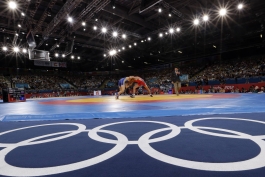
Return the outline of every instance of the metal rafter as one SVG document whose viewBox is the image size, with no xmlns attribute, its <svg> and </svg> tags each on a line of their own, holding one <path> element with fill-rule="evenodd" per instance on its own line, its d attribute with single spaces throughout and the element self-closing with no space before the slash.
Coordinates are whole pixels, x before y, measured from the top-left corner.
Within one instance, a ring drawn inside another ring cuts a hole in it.
<svg viewBox="0 0 265 177">
<path fill-rule="evenodd" d="M 48 14 L 47 10 L 50 9 L 52 9 L 55 4 L 57 0 L 51 0 L 48 5 L 48 6 L 43 13 L 41 17 L 38 21 L 37 26 L 36 24 L 34 31 L 33 29 L 33 34 L 34 34 L 38 31 L 39 31 L 44 21 L 48 15 Z"/>
</svg>

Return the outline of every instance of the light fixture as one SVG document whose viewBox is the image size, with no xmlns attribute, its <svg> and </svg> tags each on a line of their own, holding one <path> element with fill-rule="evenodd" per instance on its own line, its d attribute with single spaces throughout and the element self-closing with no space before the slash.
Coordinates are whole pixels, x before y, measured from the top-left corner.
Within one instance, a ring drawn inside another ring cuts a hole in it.
<svg viewBox="0 0 265 177">
<path fill-rule="evenodd" d="M 15 9 L 17 8 L 17 3 L 14 1 L 9 1 L 8 5 L 10 9 L 14 10 Z"/>
<path fill-rule="evenodd" d="M 193 21 L 194 25 L 198 25 L 199 23 L 199 19 L 196 19 Z"/>
<path fill-rule="evenodd" d="M 96 30 L 97 30 L 97 26 L 94 26 L 93 29 Z"/>
<path fill-rule="evenodd" d="M 182 51 L 178 51 L 178 53 L 182 54 Z"/>
<path fill-rule="evenodd" d="M 145 41 L 141 40 L 142 43 Z"/>
<path fill-rule="evenodd" d="M 15 35 L 18 36 L 19 36 L 17 32 Z"/>
<path fill-rule="evenodd" d="M 120 50 L 119 48 L 118 52 L 122 51 Z"/>
<path fill-rule="evenodd" d="M 170 18 L 172 16 L 170 12 L 168 15 Z"/>
<path fill-rule="evenodd" d="M 106 57 L 106 54 L 102 55 L 105 57 Z"/>
<path fill-rule="evenodd" d="M 96 21 L 98 21 L 97 17 L 95 20 Z"/>
<path fill-rule="evenodd" d="M 122 37 L 124 39 L 126 39 L 127 35 L 126 37 L 126 34 L 123 34 Z"/>
<path fill-rule="evenodd" d="M 62 54 L 62 57 L 65 58 L 65 54 Z"/>
<path fill-rule="evenodd" d="M 78 56 L 78 59 L 80 59 L 80 56 Z"/>
<path fill-rule="evenodd" d="M 107 31 L 107 30 L 104 26 L 101 31 L 103 32 L 101 33 L 106 33 Z"/>
<path fill-rule="evenodd" d="M 21 15 L 24 16 L 25 16 L 25 13 L 22 12 Z"/>
<path fill-rule="evenodd" d="M 58 47 L 59 47 L 58 43 L 57 46 Z"/>
<path fill-rule="evenodd" d="M 163 33 L 159 33 L 159 37 L 162 38 L 163 37 Z"/>
<path fill-rule="evenodd" d="M 129 49 L 130 48 L 133 46 L 129 45 Z"/>
<path fill-rule="evenodd" d="M 242 9 L 243 8 L 243 4 L 241 2 L 238 6 L 238 9 Z"/>
<path fill-rule="evenodd" d="M 48 46 L 48 44 L 45 45 Z"/>
<path fill-rule="evenodd" d="M 134 43 L 134 46 L 138 45 L 136 44 L 138 43 Z"/>
<path fill-rule="evenodd" d="M 147 38 L 150 42 L 151 38 L 150 37 Z"/>
<path fill-rule="evenodd" d="M 73 22 L 73 18 L 72 17 L 68 17 L 68 22 L 72 23 Z"/>
<path fill-rule="evenodd" d="M 116 50 L 111 50 L 109 53 L 110 56 L 112 56 L 116 54 L 117 53 Z"/>
<path fill-rule="evenodd" d="M 74 59 L 74 56 L 72 54 L 71 59 Z"/>
<path fill-rule="evenodd" d="M 122 47 L 122 50 L 125 50 L 125 47 Z"/>
<path fill-rule="evenodd" d="M 224 8 L 222 8 L 221 10 L 220 8 L 219 15 L 221 16 L 225 16 L 227 12 L 228 11 Z"/>
<path fill-rule="evenodd" d="M 3 51 L 7 51 L 7 47 L 5 46 L 3 47 L 2 48 Z"/>
<path fill-rule="evenodd" d="M 160 14 L 162 12 L 162 8 L 159 8 L 158 11 Z"/>
<path fill-rule="evenodd" d="M 24 47 L 22 50 L 23 53 L 27 53 L 27 51 Z"/>
<path fill-rule="evenodd" d="M 179 27 L 175 30 L 178 32 L 180 32 L 180 28 Z"/>
<path fill-rule="evenodd" d="M 169 35 L 167 34 L 169 33 L 165 32 L 166 35 Z"/>
<path fill-rule="evenodd" d="M 169 34 L 170 32 L 172 34 L 174 31 L 173 27 L 172 29 L 171 27 L 169 30 Z"/>
<path fill-rule="evenodd" d="M 84 28 L 83 31 L 86 31 L 86 28 Z"/>
<path fill-rule="evenodd" d="M 55 57 L 58 57 L 60 55 L 57 53 L 55 53 Z"/>
<path fill-rule="evenodd" d="M 21 26 L 22 25 L 18 24 L 18 27 L 21 28 Z"/>
<path fill-rule="evenodd" d="M 113 33 L 113 37 L 117 37 L 118 35 L 118 34 L 115 30 Z"/>
<path fill-rule="evenodd" d="M 14 47 L 13 50 L 13 51 L 17 53 L 18 51 L 19 53 L 19 48 L 18 47 Z"/>
<path fill-rule="evenodd" d="M 205 21 L 205 22 L 209 20 L 209 16 L 208 15 L 204 15 L 203 17 L 203 21 Z"/>
<path fill-rule="evenodd" d="M 86 23 L 84 22 L 82 22 L 82 26 L 86 26 Z"/>
</svg>

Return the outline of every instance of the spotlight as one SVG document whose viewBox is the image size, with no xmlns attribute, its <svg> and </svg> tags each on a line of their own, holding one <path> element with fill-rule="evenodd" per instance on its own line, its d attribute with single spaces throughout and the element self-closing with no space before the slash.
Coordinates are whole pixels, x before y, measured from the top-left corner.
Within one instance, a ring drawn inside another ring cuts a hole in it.
<svg viewBox="0 0 265 177">
<path fill-rule="evenodd" d="M 219 15 L 221 16 L 225 16 L 227 12 L 227 10 L 223 8 L 221 10 L 220 8 Z"/>
<path fill-rule="evenodd" d="M 134 43 L 134 46 L 138 45 L 136 44 L 138 43 Z"/>
<path fill-rule="evenodd" d="M 48 46 L 48 44 L 45 45 Z"/>
<path fill-rule="evenodd" d="M 106 57 L 106 54 L 102 55 L 105 57 Z"/>
<path fill-rule="evenodd" d="M 96 30 L 97 30 L 97 26 L 94 26 L 93 29 Z"/>
<path fill-rule="evenodd" d="M 78 59 L 80 59 L 80 56 L 78 56 Z"/>
<path fill-rule="evenodd" d="M 72 23 L 73 22 L 73 18 L 72 17 L 68 17 L 68 22 Z"/>
<path fill-rule="evenodd" d="M 120 50 L 119 48 L 118 52 L 122 51 Z"/>
<path fill-rule="evenodd" d="M 14 1 L 9 1 L 8 5 L 10 9 L 14 10 L 15 9 L 17 8 L 17 3 Z"/>
<path fill-rule="evenodd" d="M 129 45 L 129 49 L 130 48 L 133 46 Z"/>
<path fill-rule="evenodd" d="M 243 4 L 242 3 L 238 5 L 238 9 L 242 9 L 243 8 Z"/>
<path fill-rule="evenodd" d="M 14 34 L 17 36 L 18 36 L 18 33 Z"/>
<path fill-rule="evenodd" d="M 113 9 L 115 9 L 115 5 L 113 5 Z"/>
<path fill-rule="evenodd" d="M 82 22 L 82 26 L 86 26 L 86 23 L 84 22 Z"/>
<path fill-rule="evenodd" d="M 117 53 L 116 50 L 111 50 L 109 53 L 110 56 L 112 56 L 116 54 Z"/>
<path fill-rule="evenodd" d="M 25 16 L 25 13 L 22 12 L 21 15 L 24 16 Z"/>
<path fill-rule="evenodd" d="M 203 17 L 203 21 L 205 21 L 205 22 L 209 20 L 209 16 L 208 15 L 204 15 Z"/>
<path fill-rule="evenodd" d="M 55 53 L 55 57 L 58 57 L 60 55 L 57 53 Z"/>
<path fill-rule="evenodd" d="M 199 19 L 195 19 L 193 23 L 195 24 L 193 25 L 198 25 L 199 23 Z"/>
<path fill-rule="evenodd" d="M 180 28 L 179 27 L 175 30 L 178 32 L 180 32 Z"/>
<path fill-rule="evenodd" d="M 169 34 L 170 32 L 172 34 L 174 31 L 173 27 L 172 29 L 171 27 L 169 30 Z"/>
<path fill-rule="evenodd" d="M 24 47 L 22 50 L 23 53 L 27 53 L 27 51 Z"/>
<path fill-rule="evenodd" d="M 62 54 L 62 57 L 65 58 L 65 54 Z"/>
<path fill-rule="evenodd" d="M 115 30 L 113 33 L 113 37 L 117 37 L 118 35 L 118 34 Z"/>
<path fill-rule="evenodd" d="M 151 39 L 149 36 L 148 38 L 149 42 Z"/>
<path fill-rule="evenodd" d="M 59 47 L 59 45 L 56 46 Z"/>
<path fill-rule="evenodd" d="M 126 39 L 127 35 L 126 37 L 126 34 L 123 34 L 122 37 L 124 39 Z"/>
<path fill-rule="evenodd" d="M 159 37 L 162 38 L 163 37 L 163 33 L 159 33 Z"/>
<path fill-rule="evenodd" d="M 72 55 L 71 58 L 72 59 L 76 58 Z"/>
<path fill-rule="evenodd" d="M 95 20 L 96 21 L 98 21 L 97 17 Z"/>
<path fill-rule="evenodd" d="M 17 53 L 18 51 L 19 53 L 19 48 L 18 47 L 14 47 L 13 50 L 13 51 Z"/>
<path fill-rule="evenodd" d="M 168 15 L 170 18 L 172 16 L 170 12 Z"/>
<path fill-rule="evenodd" d="M 84 28 L 83 31 L 86 31 L 86 28 Z"/>
<path fill-rule="evenodd" d="M 165 32 L 166 35 L 169 35 L 167 34 L 169 33 Z"/>
<path fill-rule="evenodd" d="M 159 7 L 158 12 L 161 13 L 162 11 L 161 7 L 160 9 Z"/>
<path fill-rule="evenodd" d="M 5 45 L 2 49 L 3 51 L 7 51 L 7 47 Z"/>
<path fill-rule="evenodd" d="M 122 50 L 125 50 L 125 47 L 122 47 Z"/>
<path fill-rule="evenodd" d="M 107 31 L 107 30 L 104 26 L 102 29 L 102 33 L 106 33 Z"/>
<path fill-rule="evenodd" d="M 18 24 L 18 27 L 21 28 L 21 26 L 22 25 Z"/>
<path fill-rule="evenodd" d="M 141 40 L 142 43 L 145 41 Z"/>
</svg>

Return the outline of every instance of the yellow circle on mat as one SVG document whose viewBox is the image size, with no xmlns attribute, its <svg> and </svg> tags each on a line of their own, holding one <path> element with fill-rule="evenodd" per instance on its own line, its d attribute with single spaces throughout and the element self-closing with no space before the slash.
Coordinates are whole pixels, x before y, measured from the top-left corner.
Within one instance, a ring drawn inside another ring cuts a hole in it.
<svg viewBox="0 0 265 177">
<path fill-rule="evenodd" d="M 164 101 L 184 99 L 192 99 L 209 98 L 213 96 L 213 95 L 192 95 L 183 95 L 177 96 L 172 94 L 170 95 L 155 95 L 152 97 L 151 97 L 148 95 L 136 95 L 135 98 L 129 98 L 131 97 L 127 95 L 125 96 L 120 96 L 118 100 L 115 99 L 115 96 L 106 96 L 98 97 L 92 98 L 94 97 L 79 99 L 72 100 L 68 100 L 65 102 L 81 103 L 90 102 L 96 103 L 113 102 L 122 101 L 129 102 L 154 101 Z"/>
</svg>

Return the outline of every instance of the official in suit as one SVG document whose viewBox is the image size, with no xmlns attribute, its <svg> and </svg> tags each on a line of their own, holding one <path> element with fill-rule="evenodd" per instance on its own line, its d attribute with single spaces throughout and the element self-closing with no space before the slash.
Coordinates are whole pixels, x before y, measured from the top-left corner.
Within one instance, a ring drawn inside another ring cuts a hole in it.
<svg viewBox="0 0 265 177">
<path fill-rule="evenodd" d="M 174 72 L 172 72 L 171 80 L 173 85 L 174 83 L 174 89 L 177 96 L 179 96 L 179 90 L 181 87 L 181 82 L 180 77 L 181 75 L 178 69 L 179 68 L 175 68 Z"/>
</svg>

